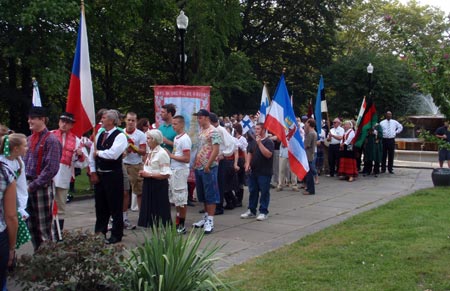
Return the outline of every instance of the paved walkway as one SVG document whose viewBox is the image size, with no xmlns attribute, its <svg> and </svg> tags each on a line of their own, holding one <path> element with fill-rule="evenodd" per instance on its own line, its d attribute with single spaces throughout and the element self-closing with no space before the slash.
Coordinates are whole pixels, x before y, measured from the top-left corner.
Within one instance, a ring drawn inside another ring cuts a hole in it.
<svg viewBox="0 0 450 291">
<path fill-rule="evenodd" d="M 340 222 L 352 216 L 376 207 L 396 198 L 406 195 L 423 188 L 432 187 L 431 176 L 431 170 L 422 165 L 416 168 L 395 168 L 395 174 L 382 174 L 378 176 L 360 177 L 355 181 L 351 183 L 328 177 L 320 177 L 320 184 L 316 186 L 316 196 L 305 196 L 300 192 L 295 192 L 287 189 L 278 193 L 275 189 L 271 189 L 271 198 L 269 219 L 261 222 L 254 219 L 240 219 L 240 214 L 246 211 L 245 207 L 227 211 L 222 215 L 215 217 L 215 232 L 205 237 L 205 242 L 217 242 L 224 245 L 219 254 L 224 258 L 216 265 L 218 272 L 229 267 L 296 241 L 305 236 Z M 95 221 L 94 199 L 81 200 L 68 203 L 65 225 L 67 229 L 88 229 L 92 231 Z M 131 231 L 126 229 L 123 243 L 130 248 L 142 242 L 145 234 L 144 229 L 139 229 Z M 187 222 L 189 226 L 202 216 L 197 211 L 202 207 L 198 202 L 196 207 L 189 207 Z M 31 242 L 19 249 L 19 254 L 32 252 Z M 129 212 L 130 220 L 136 224 L 138 212 Z"/>
</svg>

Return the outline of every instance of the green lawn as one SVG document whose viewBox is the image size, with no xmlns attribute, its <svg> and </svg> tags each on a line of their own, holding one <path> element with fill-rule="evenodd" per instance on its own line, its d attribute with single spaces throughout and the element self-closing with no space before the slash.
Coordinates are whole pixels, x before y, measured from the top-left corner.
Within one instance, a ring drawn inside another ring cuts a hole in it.
<svg viewBox="0 0 450 291">
<path fill-rule="evenodd" d="M 434 290 L 450 290 L 450 187 L 423 190 L 403 198 L 398 199 L 376 209 L 356 216 L 338 225 L 331 227 L 300 240 L 295 243 L 232 268 L 223 275 L 228 282 L 232 281 L 239 290 Z"/>
<path fill-rule="evenodd" d="M 90 190 L 90 185 L 88 176 L 86 174 L 86 169 L 82 169 L 81 174 L 77 176 L 76 175 L 75 184 L 75 193 L 72 194 L 75 196 L 93 195 L 93 190 Z"/>
</svg>

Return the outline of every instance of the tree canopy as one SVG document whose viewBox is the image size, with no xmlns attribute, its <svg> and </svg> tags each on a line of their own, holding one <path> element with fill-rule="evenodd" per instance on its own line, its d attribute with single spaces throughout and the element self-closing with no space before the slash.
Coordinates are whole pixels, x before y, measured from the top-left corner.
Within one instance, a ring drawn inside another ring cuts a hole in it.
<svg viewBox="0 0 450 291">
<path fill-rule="evenodd" d="M 175 20 L 181 8 L 189 16 L 189 24 L 186 34 L 186 85 L 211 85 L 211 109 L 223 115 L 239 112 L 252 113 L 258 111 L 263 81 L 267 81 L 271 94 L 275 88 L 282 70 L 286 68 L 287 85 L 294 97 L 297 114 L 305 113 L 308 100 L 315 98 L 319 77 L 324 75 L 330 110 L 335 114 L 354 114 L 359 108 L 361 99 L 367 92 L 367 76 L 365 69 L 370 61 L 375 66 L 374 89 L 378 107 L 383 110 L 407 102 L 415 91 L 430 92 L 445 114 L 449 115 L 448 48 L 448 36 L 449 20 L 438 9 L 418 5 L 416 0 L 404 5 L 396 1 L 331 0 L 327 1 L 305 0 L 300 1 L 246 0 L 148 1 L 134 0 L 122 1 L 86 1 L 85 7 L 96 108 L 107 107 L 136 111 L 138 115 L 153 118 L 153 85 L 180 84 L 180 59 L 179 40 Z M 43 0 L 0 0 L 0 104 L 3 109 L 0 113 L 0 120 L 16 130 L 27 133 L 26 112 L 31 104 L 32 76 L 38 79 L 44 104 L 55 114 L 64 110 L 75 48 L 80 11 L 79 1 Z M 406 108 L 402 114 L 410 114 Z"/>
</svg>

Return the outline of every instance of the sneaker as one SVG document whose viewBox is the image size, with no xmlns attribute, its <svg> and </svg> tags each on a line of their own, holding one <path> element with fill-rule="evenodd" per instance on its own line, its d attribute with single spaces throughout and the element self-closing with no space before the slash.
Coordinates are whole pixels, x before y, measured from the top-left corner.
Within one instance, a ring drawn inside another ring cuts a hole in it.
<svg viewBox="0 0 450 291">
<path fill-rule="evenodd" d="M 111 231 L 113 226 L 112 227 L 112 222 L 109 222 L 107 228 L 108 231 Z"/>
<path fill-rule="evenodd" d="M 213 232 L 214 228 L 214 224 L 213 224 L 212 220 L 208 219 L 206 219 L 204 225 L 204 232 L 205 234 L 209 234 Z"/>
<path fill-rule="evenodd" d="M 256 219 L 259 221 L 262 221 L 267 219 L 268 218 L 268 214 L 266 214 L 260 213 L 257 217 Z"/>
<path fill-rule="evenodd" d="M 176 229 L 178 234 L 186 234 L 187 230 L 186 230 L 185 226 L 182 225 L 178 225 Z"/>
<path fill-rule="evenodd" d="M 239 216 L 243 219 L 255 218 L 256 216 L 256 215 L 252 213 L 250 209 L 248 209 L 246 213 L 240 215 L 242 216 Z"/>
<path fill-rule="evenodd" d="M 124 228 L 128 230 L 132 230 L 136 229 L 136 225 L 131 224 L 131 222 L 127 219 L 125 219 L 124 222 Z"/>
<path fill-rule="evenodd" d="M 207 214 L 205 213 L 202 219 L 197 222 L 193 223 L 193 227 L 196 228 L 203 228 L 207 219 Z"/>
</svg>

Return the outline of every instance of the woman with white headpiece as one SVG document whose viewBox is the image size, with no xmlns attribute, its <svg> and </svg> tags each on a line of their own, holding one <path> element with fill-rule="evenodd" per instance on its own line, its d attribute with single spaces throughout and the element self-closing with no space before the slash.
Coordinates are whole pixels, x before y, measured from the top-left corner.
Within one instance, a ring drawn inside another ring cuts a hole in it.
<svg viewBox="0 0 450 291">
<path fill-rule="evenodd" d="M 171 218 L 169 198 L 169 183 L 168 181 L 171 174 L 170 163 L 170 159 L 168 153 L 160 146 L 164 140 L 161 131 L 153 129 L 146 132 L 147 141 L 150 151 L 144 164 L 143 170 L 141 170 L 138 174 L 144 178 L 143 184 L 142 201 L 139 215 L 138 226 L 145 227 L 151 227 L 155 224 L 158 226 L 159 221 L 163 226 L 171 223 Z"/>
<path fill-rule="evenodd" d="M 345 132 L 341 141 L 340 146 L 340 157 L 338 171 L 339 178 L 343 180 L 347 178 L 350 183 L 358 176 L 358 172 L 356 162 L 355 154 L 353 150 L 353 140 L 355 137 L 355 133 L 353 129 L 352 121 L 348 120 L 344 122 L 344 130 Z"/>
</svg>

